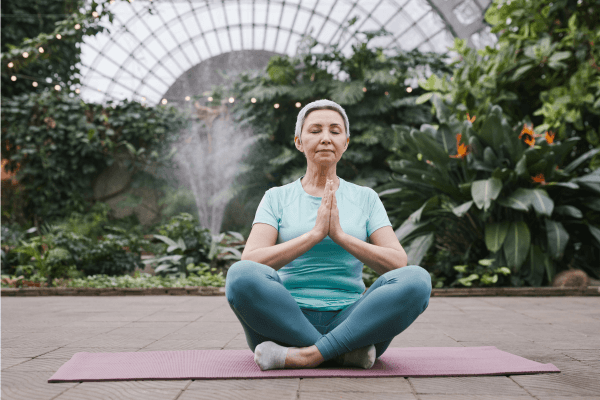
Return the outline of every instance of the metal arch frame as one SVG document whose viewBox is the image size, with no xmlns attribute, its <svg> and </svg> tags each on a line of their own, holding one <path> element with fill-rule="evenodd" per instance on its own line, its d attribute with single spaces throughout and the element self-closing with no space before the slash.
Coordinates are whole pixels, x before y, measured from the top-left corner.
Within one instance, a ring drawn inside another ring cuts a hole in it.
<svg viewBox="0 0 600 400">
<path fill-rule="evenodd" d="M 134 14 L 124 23 L 117 18 L 122 25 L 115 35 L 109 37 L 109 40 L 98 53 L 92 64 L 96 63 L 101 55 L 109 60 L 118 66 L 118 71 L 121 70 L 126 71 L 124 67 L 128 65 L 132 59 L 136 60 L 138 63 L 143 64 L 138 60 L 137 60 L 133 54 L 137 49 L 137 48 L 130 52 L 126 60 L 121 65 L 107 55 L 107 46 L 115 44 L 122 48 L 126 54 L 128 51 L 121 46 L 115 39 L 118 35 L 120 33 L 126 32 L 131 34 L 133 38 L 139 41 L 138 49 L 141 46 L 147 49 L 146 43 L 150 38 L 154 38 L 164 48 L 165 52 L 161 59 L 154 57 L 157 61 L 157 63 L 147 70 L 168 86 L 168 83 L 151 71 L 158 64 L 159 64 L 172 75 L 175 80 L 179 77 L 173 74 L 162 62 L 167 56 L 171 56 L 173 50 L 172 48 L 169 52 L 154 31 L 148 27 L 143 18 L 143 14 L 138 13 L 138 11 L 134 9 Z M 188 40 L 182 43 L 178 43 L 178 49 L 183 50 L 180 44 L 186 44 L 192 40 L 201 37 L 205 40 L 206 46 L 210 53 L 210 47 L 206 41 L 206 33 L 217 32 L 224 29 L 229 31 L 229 24 L 218 28 L 214 28 L 215 25 L 208 4 L 208 2 L 195 8 L 192 7 L 186 14 L 193 14 L 196 18 L 196 22 L 198 23 L 196 10 L 202 10 L 206 7 L 209 12 L 210 17 L 213 24 L 213 29 L 204 32 L 200 27 L 200 34 L 193 37 L 188 36 Z M 135 18 L 142 21 L 150 33 L 148 36 L 141 41 L 127 29 L 128 24 Z M 282 12 L 280 15 L 279 25 L 274 26 L 268 24 L 268 13 L 264 26 L 265 30 L 268 28 L 273 28 L 277 30 L 283 30 L 291 32 L 289 37 L 285 48 L 287 48 L 290 40 L 294 33 L 300 34 L 292 29 L 295 23 L 295 17 L 291 28 L 286 29 L 281 27 L 281 17 L 283 14 L 283 10 L 286 4 L 284 0 L 281 1 L 275 1 L 273 2 L 282 4 Z M 174 23 L 174 21 L 178 20 L 182 22 L 181 14 L 176 13 L 176 17 L 166 22 L 161 18 L 164 23 L 156 32 L 157 33 L 161 32 L 163 29 L 168 30 L 172 37 L 173 36 L 170 30 L 170 25 Z M 308 12 L 312 12 L 317 14 L 325 19 L 327 18 L 319 12 L 315 12 L 315 10 L 306 7 L 299 3 L 297 9 L 302 9 Z M 140 95 L 138 91 L 143 84 L 147 76 L 147 75 L 139 81 L 142 83 L 134 90 L 134 94 Z M 254 18 L 252 24 L 241 24 L 241 17 L 238 25 L 240 28 L 250 26 L 253 28 L 255 27 Z M 218 35 L 215 35 L 217 39 L 217 44 L 222 55 L 223 52 L 219 37 Z M 112 90 L 113 86 L 112 82 L 117 83 L 112 77 L 107 91 Z M 182 73 L 185 71 L 176 59 L 174 59 L 182 71 Z M 233 50 L 233 44 L 229 35 L 230 42 L 230 46 Z M 263 51 L 266 40 L 266 34 L 263 43 Z M 305 33 L 309 25 L 309 22 L 305 28 Z M 242 39 L 241 43 L 243 48 L 244 41 Z M 220 4 L 224 5 L 224 1 L 222 0 Z M 274 46 L 277 47 L 277 39 Z M 252 29 L 253 37 L 254 35 L 254 29 Z M 149 55 L 154 53 L 148 51 Z M 205 60 L 200 57 L 201 62 Z M 194 65 L 190 60 L 190 65 Z M 224 15 L 227 13 L 224 9 Z M 252 4 L 256 4 L 254 0 Z M 254 6 L 253 8 L 253 15 L 254 13 Z M 238 5 L 241 3 L 238 1 Z M 238 8 L 241 12 L 241 8 Z M 126 86 L 120 85 L 120 86 L 124 87 Z M 154 91 L 158 91 L 155 88 Z M 127 71 L 130 75 L 132 74 Z"/>
<path fill-rule="evenodd" d="M 161 32 L 163 28 L 168 31 L 172 38 L 177 42 L 171 30 L 171 25 L 178 21 L 184 28 L 188 38 L 185 42 L 179 43 L 172 50 L 167 50 L 165 46 L 160 40 L 153 30 L 148 27 L 143 18 L 147 11 L 141 13 L 134 9 L 134 13 L 122 26 L 119 30 L 130 34 L 136 40 L 140 42 L 134 50 L 130 52 L 125 61 L 122 65 L 114 61 L 107 53 L 109 46 L 116 44 L 123 49 L 126 54 L 128 52 L 113 38 L 119 35 L 110 36 L 108 41 L 98 53 L 95 58 L 94 65 L 101 55 L 118 66 L 117 72 L 109 84 L 107 91 L 113 90 L 114 84 L 118 84 L 129 91 L 131 90 L 115 80 L 121 77 L 121 71 L 125 71 L 128 75 L 134 75 L 124 68 L 130 63 L 132 59 L 143 65 L 133 54 L 141 46 L 147 50 L 146 43 L 152 38 L 156 39 L 165 52 L 161 58 L 153 57 L 156 62 L 148 71 L 142 79 L 134 91 L 134 94 L 139 95 L 138 91 L 145 84 L 145 80 L 150 73 L 160 80 L 167 86 L 170 85 L 151 70 L 160 64 L 165 70 L 169 72 L 174 79 L 179 79 L 163 64 L 163 60 L 167 57 L 171 57 L 184 73 L 184 69 L 177 59 L 172 57 L 172 52 L 179 47 L 191 66 L 195 65 L 187 56 L 183 50 L 182 46 L 193 40 L 201 38 L 205 41 L 206 47 L 210 55 L 209 59 L 213 56 L 206 38 L 206 34 L 214 32 L 216 37 L 219 50 L 222 54 L 223 50 L 218 32 L 227 29 L 230 48 L 233 49 L 233 44 L 231 39 L 230 26 L 227 17 L 227 12 L 225 8 L 225 0 L 221 0 L 221 5 L 225 18 L 225 26 L 214 28 L 215 25 L 209 1 L 195 7 L 190 0 L 186 1 L 190 5 L 190 9 L 181 15 L 174 5 L 174 1 L 170 2 L 175 11 L 175 17 L 168 21 L 166 21 L 159 15 L 163 24 L 156 32 Z M 311 14 L 304 30 L 304 36 L 307 32 L 315 13 L 324 19 L 320 29 L 315 38 L 319 37 L 325 26 L 328 21 L 334 21 L 329 16 L 334 7 L 338 4 L 339 0 L 336 0 L 330 9 L 328 15 L 316 11 L 316 8 L 310 8 L 303 5 L 301 1 L 298 3 L 288 3 L 284 0 L 278 1 L 273 1 L 267 0 L 267 12 L 264 25 L 265 33 L 269 27 L 277 31 L 274 46 L 277 49 L 279 30 L 289 31 L 290 35 L 288 37 L 285 49 L 289 48 L 289 43 L 294 33 L 302 37 L 299 32 L 293 29 L 296 21 L 297 11 L 294 15 L 294 19 L 290 28 L 285 28 L 281 26 L 283 13 L 286 6 L 291 7 L 296 6 L 296 10 L 303 10 Z M 377 9 L 384 0 L 381 0 L 369 13 L 356 1 L 345 0 L 352 5 L 352 6 L 344 18 L 345 19 L 356 9 L 360 10 L 366 17 L 362 22 L 340 48 L 341 50 L 349 43 L 352 38 L 356 38 L 357 30 L 370 18 L 376 23 L 381 26 L 385 26 L 393 18 L 405 8 L 394 2 L 397 7 L 397 11 L 383 24 L 373 17 L 372 11 Z M 151 34 L 141 40 L 128 30 L 127 26 L 134 18 L 141 20 Z M 254 45 L 254 33 L 256 25 L 254 21 L 254 7 L 252 7 L 252 24 L 246 23 L 242 25 L 241 12 L 241 0 L 236 0 L 239 16 L 239 24 L 234 25 L 239 27 L 241 48 L 245 50 L 242 30 L 242 28 L 250 26 L 252 33 L 252 42 Z M 282 8 L 279 17 L 279 25 L 270 25 L 268 11 L 271 2 L 281 4 Z M 183 21 L 187 16 L 186 14 L 193 14 L 200 32 L 200 34 L 191 37 Z M 203 31 L 198 20 L 198 11 L 203 12 L 205 7 L 213 24 L 213 29 L 207 31 Z M 421 31 L 424 37 L 428 37 L 416 23 L 426 16 L 430 12 L 434 12 L 438 9 L 434 7 L 427 12 L 406 30 L 392 38 L 386 47 L 393 45 L 395 41 L 398 45 L 398 39 L 411 28 L 415 26 Z M 338 28 L 334 33 L 329 41 L 328 46 L 335 40 L 337 34 L 343 26 L 340 22 Z M 433 35 L 420 43 L 417 47 L 430 40 L 441 32 L 443 28 Z M 195 46 L 192 46 L 202 62 L 208 58 L 203 59 Z M 445 23 L 446 28 L 451 28 L 441 14 L 437 12 Z M 266 40 L 266 33 L 263 41 L 263 51 L 265 48 Z M 89 67 L 93 71 L 98 72 L 95 68 Z M 252 1 L 253 6 L 257 3 L 255 0 Z M 450 29 L 450 33 L 454 34 L 454 30 Z M 158 90 L 152 88 L 152 90 L 158 93 Z M 320 44 L 325 44 L 316 40 Z M 146 51 L 150 54 L 154 53 Z"/>
</svg>

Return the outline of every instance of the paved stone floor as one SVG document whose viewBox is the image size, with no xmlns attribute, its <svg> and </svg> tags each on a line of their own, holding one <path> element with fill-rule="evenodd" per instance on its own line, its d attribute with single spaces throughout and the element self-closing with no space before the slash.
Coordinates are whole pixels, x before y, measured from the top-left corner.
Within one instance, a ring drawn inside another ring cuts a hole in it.
<svg viewBox="0 0 600 400">
<path fill-rule="evenodd" d="M 110 352 L 200 349 L 248 349 L 242 328 L 224 297 L 177 296 L 105 297 L 52 297 L 1 298 L 1 400 L 133 399 L 156 400 L 229 399 L 297 399 L 301 400 L 354 399 L 420 399 L 424 400 L 515 399 L 540 399 L 549 400 L 600 399 L 600 297 L 431 297 L 429 307 L 411 326 L 392 341 L 391 347 L 495 346 L 500 349 L 542 363 L 553 363 L 562 373 L 481 377 L 393 378 L 314 378 L 263 380 L 213 380 L 46 383 L 56 370 L 78 352 Z"/>
</svg>

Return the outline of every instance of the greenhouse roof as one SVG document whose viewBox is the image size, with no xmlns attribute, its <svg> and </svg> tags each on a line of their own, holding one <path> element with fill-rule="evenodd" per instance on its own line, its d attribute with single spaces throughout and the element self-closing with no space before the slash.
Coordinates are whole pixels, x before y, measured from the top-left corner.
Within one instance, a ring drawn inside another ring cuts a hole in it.
<svg viewBox="0 0 600 400">
<path fill-rule="evenodd" d="M 109 6 L 115 17 L 112 24 L 106 21 L 107 31 L 85 38 L 82 47 L 81 66 L 82 82 L 81 95 L 87 101 L 101 103 L 111 99 L 130 99 L 155 104 L 159 103 L 169 88 L 182 74 L 201 62 L 221 54 L 242 50 L 264 50 L 292 56 L 298 53 L 300 37 L 304 34 L 310 34 L 319 42 L 314 51 L 324 50 L 328 45 L 338 44 L 341 51 L 347 55 L 351 52 L 351 45 L 359 39 L 357 31 L 386 29 L 392 35 L 374 38 L 369 44 L 391 51 L 396 47 L 409 51 L 414 49 L 444 53 L 452 46 L 454 37 L 468 39 L 469 46 L 476 48 L 495 45 L 497 39 L 482 17 L 491 0 L 254 0 L 200 1 L 188 0 L 134 1 L 129 2 L 115 2 Z M 352 17 L 358 17 L 358 21 L 347 29 L 342 28 Z"/>
</svg>

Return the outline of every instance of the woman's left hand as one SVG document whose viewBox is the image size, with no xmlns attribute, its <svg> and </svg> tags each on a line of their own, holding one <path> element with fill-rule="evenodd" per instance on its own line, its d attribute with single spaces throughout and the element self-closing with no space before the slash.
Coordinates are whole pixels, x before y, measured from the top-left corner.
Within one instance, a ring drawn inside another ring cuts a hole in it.
<svg viewBox="0 0 600 400">
<path fill-rule="evenodd" d="M 336 241 L 340 236 L 344 234 L 344 233 L 340 224 L 339 214 L 339 210 L 337 206 L 337 202 L 336 198 L 335 191 L 333 191 L 332 198 L 332 202 L 330 216 L 329 236 L 332 240 Z"/>
</svg>

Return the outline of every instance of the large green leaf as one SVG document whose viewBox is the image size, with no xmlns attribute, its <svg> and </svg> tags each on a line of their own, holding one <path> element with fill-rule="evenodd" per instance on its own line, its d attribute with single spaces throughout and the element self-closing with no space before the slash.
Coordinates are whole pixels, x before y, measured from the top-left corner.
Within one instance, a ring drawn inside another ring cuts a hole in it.
<svg viewBox="0 0 600 400">
<path fill-rule="evenodd" d="M 486 180 L 482 180 L 474 181 L 471 190 L 471 194 L 476 206 L 480 209 L 484 209 L 486 212 L 491 206 L 492 200 L 495 200 L 498 196 L 502 188 L 502 183 L 499 179 L 495 178 L 490 178 Z"/>
<path fill-rule="evenodd" d="M 571 182 L 575 182 L 582 186 L 584 186 L 597 193 L 600 194 L 600 174 L 593 173 L 572 179 Z M 600 172 L 600 169 L 596 170 Z"/>
<path fill-rule="evenodd" d="M 527 190 L 523 188 L 517 188 L 513 193 L 508 196 L 500 199 L 496 202 L 501 205 L 505 207 L 510 208 L 521 211 L 529 211 L 530 202 L 531 198 Z"/>
<path fill-rule="evenodd" d="M 552 214 L 554 206 L 554 201 L 550 198 L 545 190 L 537 188 L 538 189 L 524 189 L 529 193 L 530 199 L 530 203 L 538 215 L 544 215 L 550 217 Z"/>
<path fill-rule="evenodd" d="M 600 248 L 600 229 L 590 224 L 588 224 L 588 228 L 590 232 L 591 236 L 591 237 L 595 239 L 595 242 L 593 242 L 596 247 Z"/>
<path fill-rule="evenodd" d="M 428 221 L 417 223 L 413 222 L 410 218 L 407 218 L 402 224 L 395 232 L 396 236 L 400 242 L 414 235 L 426 230 L 431 223 Z"/>
<path fill-rule="evenodd" d="M 502 248 L 509 267 L 514 267 L 517 272 L 525 260 L 528 254 L 531 241 L 530 232 L 527 224 L 523 221 L 512 221 L 510 224 L 507 235 Z"/>
<path fill-rule="evenodd" d="M 432 232 L 428 234 L 420 236 L 414 239 L 410 244 L 407 251 L 408 265 L 419 265 L 433 244 L 434 242 L 434 233 Z"/>
<path fill-rule="evenodd" d="M 420 222 L 421 216 L 424 211 L 438 208 L 440 203 L 439 198 L 438 196 L 433 196 L 425 202 L 424 203 L 420 208 L 412 213 L 409 217 L 412 221 L 416 223 Z"/>
<path fill-rule="evenodd" d="M 504 139 L 504 134 L 503 129 L 501 125 L 501 118 L 495 113 L 490 112 L 488 115 L 483 125 L 478 133 L 478 137 L 483 140 L 486 146 L 490 146 L 494 148 L 499 148 L 502 143 Z"/>
<path fill-rule="evenodd" d="M 502 246 L 506 237 L 510 225 L 510 221 L 501 221 L 503 222 L 489 223 L 485 225 L 485 242 L 487 247 L 489 251 L 493 252 L 497 252 Z"/>
<path fill-rule="evenodd" d="M 555 260 L 559 260 L 563 257 L 564 251 L 569 240 L 569 235 L 567 231 L 561 222 L 546 219 L 545 221 L 547 237 L 547 247 L 550 254 Z"/>
<path fill-rule="evenodd" d="M 473 203 L 472 199 L 471 201 L 466 202 L 459 206 L 453 208 L 452 211 L 456 216 L 460 218 L 468 212 Z"/>
<path fill-rule="evenodd" d="M 435 140 L 426 133 L 422 132 L 419 132 L 412 130 L 409 135 L 417 145 L 420 153 L 422 153 L 426 159 L 431 161 L 435 164 L 441 169 L 446 169 L 448 164 L 450 161 L 449 155 L 442 150 L 439 146 Z"/>
<path fill-rule="evenodd" d="M 554 273 L 554 268 L 553 264 L 546 254 L 542 250 L 540 247 L 534 244 L 530 247 L 527 264 L 529 268 L 529 275 L 525 279 L 534 287 L 540 287 L 542 284 L 545 270 L 548 274 L 550 283 Z"/>
<path fill-rule="evenodd" d="M 336 102 L 341 105 L 352 105 L 357 103 L 364 98 L 364 94 L 363 90 L 364 84 L 359 81 L 348 82 L 338 81 L 333 81 L 331 85 L 330 97 L 332 101 Z"/>
<path fill-rule="evenodd" d="M 588 151 L 573 161 L 567 166 L 564 169 L 565 172 L 570 173 L 574 171 L 578 166 L 592 157 L 597 153 L 600 151 L 600 148 L 596 148 Z"/>
</svg>

